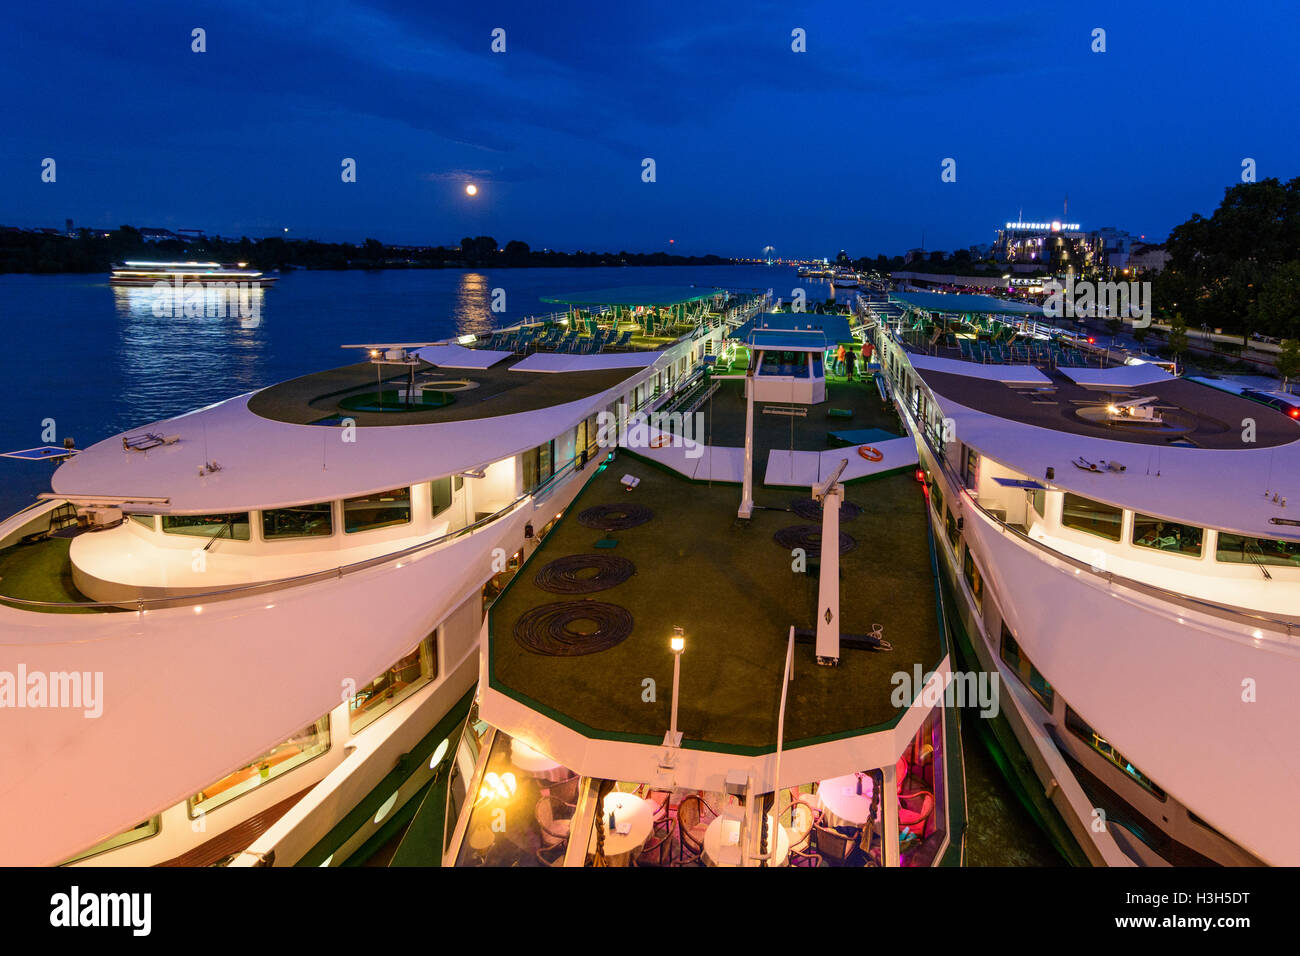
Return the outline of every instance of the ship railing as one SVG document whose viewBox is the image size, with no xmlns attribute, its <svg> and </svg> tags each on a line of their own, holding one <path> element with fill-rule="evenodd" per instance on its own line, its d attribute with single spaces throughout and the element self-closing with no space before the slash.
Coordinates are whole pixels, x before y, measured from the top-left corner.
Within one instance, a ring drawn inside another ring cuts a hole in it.
<svg viewBox="0 0 1300 956">
<path fill-rule="evenodd" d="M 961 479 L 943 454 L 939 452 L 929 440 L 929 436 L 922 430 L 922 434 L 935 462 L 954 488 L 958 489 L 963 503 L 988 518 L 1002 533 L 1014 536 L 1020 543 L 1067 565 L 1080 574 L 1085 573 L 1105 582 L 1108 587 L 1119 587 L 1154 598 L 1162 602 L 1254 629 L 1254 640 L 1267 640 L 1293 647 L 1300 646 L 1300 617 L 1273 614 L 1201 599 L 1096 567 L 1037 540 L 980 503 Z M 905 409 L 910 418 L 911 409 Z"/>
<path fill-rule="evenodd" d="M 238 585 L 232 587 L 197 593 L 188 593 L 156 597 L 126 598 L 115 601 L 83 602 L 50 602 L 0 595 L 0 604 L 35 609 L 111 609 L 145 611 L 223 600 L 230 600 L 332 580 L 378 567 L 422 553 L 478 531 L 508 516 L 530 501 L 542 501 L 553 492 L 562 478 L 581 470 L 580 459 L 575 457 L 535 488 L 518 497 L 496 512 L 449 533 L 402 549 L 344 565 L 305 574 Z"/>
</svg>

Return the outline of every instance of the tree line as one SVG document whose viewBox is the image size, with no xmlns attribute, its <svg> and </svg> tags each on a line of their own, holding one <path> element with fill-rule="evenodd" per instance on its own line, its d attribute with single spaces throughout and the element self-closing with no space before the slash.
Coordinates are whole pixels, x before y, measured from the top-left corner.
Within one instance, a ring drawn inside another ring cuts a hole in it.
<svg viewBox="0 0 1300 956">
<path fill-rule="evenodd" d="M 75 236 L 14 230 L 0 231 L 0 272 L 51 273 L 107 273 L 114 263 L 130 259 L 197 259 L 224 262 L 245 262 L 258 269 L 333 269 L 567 267 L 675 265 L 727 265 L 734 260 L 714 255 L 684 256 L 658 252 L 652 253 L 534 250 L 524 241 L 513 240 L 500 247 L 492 236 L 465 237 L 455 246 L 397 246 L 368 237 L 362 244 L 291 240 L 282 237 L 226 239 L 218 237 L 147 242 L 136 227 L 124 225 L 106 234 L 101 230 L 80 229 Z"/>
</svg>

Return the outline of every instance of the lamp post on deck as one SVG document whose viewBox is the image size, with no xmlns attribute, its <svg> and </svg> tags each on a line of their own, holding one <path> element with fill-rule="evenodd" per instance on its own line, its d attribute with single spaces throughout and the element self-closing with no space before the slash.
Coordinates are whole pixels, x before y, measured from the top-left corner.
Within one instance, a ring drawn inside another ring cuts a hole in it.
<svg viewBox="0 0 1300 956">
<path fill-rule="evenodd" d="M 680 662 L 682 653 L 684 649 L 684 631 L 682 627 L 675 625 L 670 642 L 670 647 L 674 655 L 674 667 L 670 727 L 664 738 L 664 745 L 670 747 L 681 747 L 682 733 L 677 730 L 680 675 Z"/>
</svg>

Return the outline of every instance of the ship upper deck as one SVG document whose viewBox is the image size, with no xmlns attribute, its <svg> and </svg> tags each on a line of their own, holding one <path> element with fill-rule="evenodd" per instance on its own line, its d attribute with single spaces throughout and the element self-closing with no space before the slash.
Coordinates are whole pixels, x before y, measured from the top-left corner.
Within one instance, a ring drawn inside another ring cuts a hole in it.
<svg viewBox="0 0 1300 956">
<path fill-rule="evenodd" d="M 248 409 L 261 417 L 292 424 L 310 424 L 349 416 L 363 427 L 463 422 L 535 411 L 593 396 L 617 385 L 640 366 L 652 364 L 657 354 L 646 351 L 638 356 L 633 366 L 600 367 L 602 356 L 585 357 L 574 370 L 563 371 L 532 371 L 516 369 L 520 358 L 505 359 L 487 368 L 440 367 L 423 361 L 414 369 L 416 386 L 449 399 L 448 404 L 424 405 L 418 402 L 407 410 L 401 391 L 407 387 L 408 369 L 363 362 L 301 376 L 259 391 L 249 399 Z M 387 402 L 389 410 L 377 411 L 379 401 Z"/>
<path fill-rule="evenodd" d="M 673 662 L 668 640 L 675 626 L 684 629 L 679 725 L 687 747 L 736 752 L 768 752 L 775 746 L 789 628 L 812 632 L 818 617 L 817 544 L 808 544 L 809 574 L 797 569 L 789 541 L 774 539 L 787 528 L 820 531 L 820 518 L 808 521 L 789 510 L 800 493 L 756 484 L 754 517 L 746 523 L 736 520 L 739 487 L 695 482 L 631 456 L 622 456 L 594 477 L 491 610 L 489 663 L 492 687 L 590 737 L 658 744 L 669 725 Z M 841 621 L 844 634 L 867 634 L 879 623 L 893 650 L 881 651 L 844 646 L 840 667 L 818 667 L 811 642 L 797 642 L 785 722 L 786 743 L 851 735 L 892 723 L 903 711 L 891 702 L 892 674 L 933 669 L 942 658 L 924 493 L 909 471 L 847 485 L 841 532 L 852 538 L 852 549 L 841 556 Z M 631 577 L 595 593 L 565 594 L 546 589 L 548 578 L 567 566 L 594 567 L 593 558 L 602 565 L 630 562 Z M 560 656 L 545 627 L 547 614 L 581 634 L 601 623 L 603 636 L 621 620 L 631 629 L 621 641 L 576 639 L 593 653 Z M 624 509 L 635 506 L 651 516 L 643 524 L 605 532 L 583 523 L 589 508 Z M 656 699 L 643 701 L 644 678 L 657 682 Z M 633 491 L 624 490 L 623 475 L 640 479 Z M 597 549 L 597 541 L 617 540 L 615 548 Z"/>
</svg>

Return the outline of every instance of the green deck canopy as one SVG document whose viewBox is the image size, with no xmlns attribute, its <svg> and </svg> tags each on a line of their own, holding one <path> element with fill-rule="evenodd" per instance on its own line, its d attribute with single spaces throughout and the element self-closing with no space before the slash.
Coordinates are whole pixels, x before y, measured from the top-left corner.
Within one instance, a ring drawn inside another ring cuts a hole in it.
<svg viewBox="0 0 1300 956">
<path fill-rule="evenodd" d="M 932 312 L 1020 316 L 1043 315 L 1042 307 L 986 295 L 970 294 L 955 294 L 931 292 L 916 292 L 912 293 L 890 293 L 890 299 L 921 310 Z"/>
<path fill-rule="evenodd" d="M 628 286 L 593 290 L 541 297 L 541 301 L 579 307 L 617 306 L 624 307 L 656 307 L 663 308 L 710 299 L 726 293 L 724 289 L 690 286 Z"/>
</svg>

